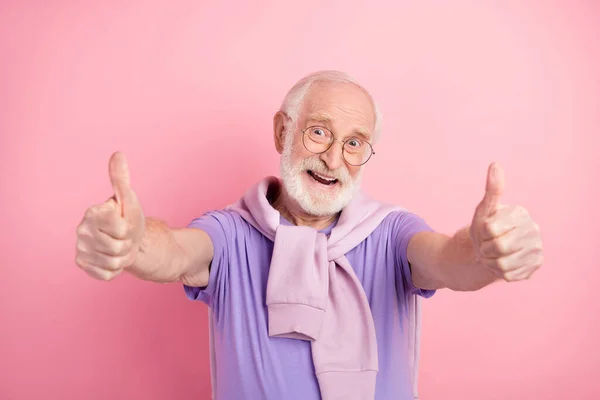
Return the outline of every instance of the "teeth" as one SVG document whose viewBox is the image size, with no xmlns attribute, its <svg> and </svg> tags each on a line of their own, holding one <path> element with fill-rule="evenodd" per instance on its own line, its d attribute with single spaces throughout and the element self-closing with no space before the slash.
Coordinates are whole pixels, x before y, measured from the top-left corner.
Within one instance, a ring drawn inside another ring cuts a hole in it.
<svg viewBox="0 0 600 400">
<path fill-rule="evenodd" d="M 332 182 L 336 180 L 335 178 L 330 178 L 324 177 L 313 171 L 314 174 L 320 178 L 324 180 L 328 180 L 326 181 Z"/>
</svg>

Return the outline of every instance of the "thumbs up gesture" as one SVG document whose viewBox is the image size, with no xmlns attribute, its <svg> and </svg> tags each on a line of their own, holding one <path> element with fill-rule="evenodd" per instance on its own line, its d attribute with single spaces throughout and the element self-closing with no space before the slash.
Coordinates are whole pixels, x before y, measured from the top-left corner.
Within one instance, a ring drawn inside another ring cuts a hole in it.
<svg viewBox="0 0 600 400">
<path fill-rule="evenodd" d="M 485 194 L 483 199 L 476 208 L 470 229 L 470 234 L 477 262 L 491 270 L 496 276 L 507 281 L 516 281 L 530 278 L 543 262 L 542 243 L 539 227 L 523 207 L 502 205 L 500 202 L 504 187 L 504 174 L 499 165 L 492 163 L 488 170 Z"/>
<path fill-rule="evenodd" d="M 88 208 L 81 222 L 77 228 L 76 264 L 92 277 L 103 280 L 111 280 L 121 273 L 125 269 L 133 264 L 139 249 L 145 228 L 145 219 L 141 206 L 135 193 L 131 188 L 129 171 L 125 157 L 122 153 L 117 152 L 112 155 L 109 162 L 109 172 L 114 194 L 108 201 Z"/>
</svg>

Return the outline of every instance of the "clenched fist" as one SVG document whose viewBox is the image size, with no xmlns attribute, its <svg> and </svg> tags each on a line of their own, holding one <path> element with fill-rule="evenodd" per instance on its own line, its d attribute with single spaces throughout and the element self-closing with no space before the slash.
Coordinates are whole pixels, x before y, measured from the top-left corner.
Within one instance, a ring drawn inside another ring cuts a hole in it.
<svg viewBox="0 0 600 400">
<path fill-rule="evenodd" d="M 76 259 L 77 265 L 92 277 L 103 280 L 110 280 L 117 276 L 126 268 L 133 264 L 139 249 L 145 228 L 145 219 L 141 206 L 135 193 L 131 188 L 129 171 L 125 157 L 122 153 L 117 152 L 113 154 L 109 162 L 109 172 L 114 194 L 109 200 L 102 204 L 90 207 L 86 212 L 83 219 L 77 228 Z"/>
<path fill-rule="evenodd" d="M 515 281 L 527 279 L 540 267 L 543 261 L 542 244 L 539 227 L 523 207 L 501 205 L 500 200 L 504 186 L 504 177 L 503 172 L 497 164 L 491 164 L 488 171 L 485 195 L 477 207 L 471 224 L 470 233 L 477 261 L 487 267 L 497 276 L 507 281 Z"/>
</svg>

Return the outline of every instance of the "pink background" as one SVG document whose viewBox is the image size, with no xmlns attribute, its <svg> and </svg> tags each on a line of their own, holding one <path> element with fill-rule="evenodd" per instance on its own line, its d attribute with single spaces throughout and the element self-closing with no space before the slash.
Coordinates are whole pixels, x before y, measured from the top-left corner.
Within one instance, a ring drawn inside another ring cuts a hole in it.
<svg viewBox="0 0 600 400">
<path fill-rule="evenodd" d="M 599 399 L 600 337 L 598 240 L 600 163 L 600 7 L 593 1 L 532 2 L 414 1 L 367 2 L 355 1 L 252 2 L 148 1 L 62 1 L 46 2 L 3 1 L 0 7 L 0 217 L 3 225 L 0 234 L 0 399 L 209 399 L 206 306 L 186 300 L 181 286 L 146 283 L 125 275 L 110 284 L 89 279 L 74 263 L 75 229 L 86 208 L 112 195 L 106 167 L 111 152 L 122 149 L 129 158 L 134 186 L 147 212 L 180 227 L 205 211 L 234 202 L 247 186 L 266 174 L 278 174 L 278 156 L 272 144 L 271 119 L 287 89 L 304 74 L 323 68 L 344 69 L 363 82 L 380 102 L 384 115 L 384 134 L 365 173 L 364 186 L 373 196 L 402 205 L 425 217 L 433 227 L 449 234 L 468 223 L 483 194 L 486 165 L 496 159 L 504 167 L 507 181 L 505 202 L 525 205 L 542 227 L 547 263 L 530 282 L 495 285 L 475 294 L 443 291 L 426 303 L 420 379 L 422 399 Z"/>
</svg>

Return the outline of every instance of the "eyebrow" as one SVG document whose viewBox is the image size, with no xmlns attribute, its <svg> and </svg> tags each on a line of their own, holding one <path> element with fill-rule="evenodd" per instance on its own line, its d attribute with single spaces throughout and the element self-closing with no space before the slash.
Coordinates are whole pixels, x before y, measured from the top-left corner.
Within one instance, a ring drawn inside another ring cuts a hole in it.
<svg viewBox="0 0 600 400">
<path fill-rule="evenodd" d="M 332 118 L 328 114 L 322 113 L 313 113 L 308 116 L 307 121 L 313 121 L 321 123 L 329 124 L 332 122 Z M 367 129 L 363 127 L 358 127 L 353 130 L 353 133 L 364 137 L 367 141 L 371 141 L 372 138 Z"/>
<path fill-rule="evenodd" d="M 314 113 L 310 115 L 309 115 L 307 119 L 307 121 L 312 121 L 329 123 L 333 120 L 332 119 L 329 115 L 321 113 Z"/>
</svg>

